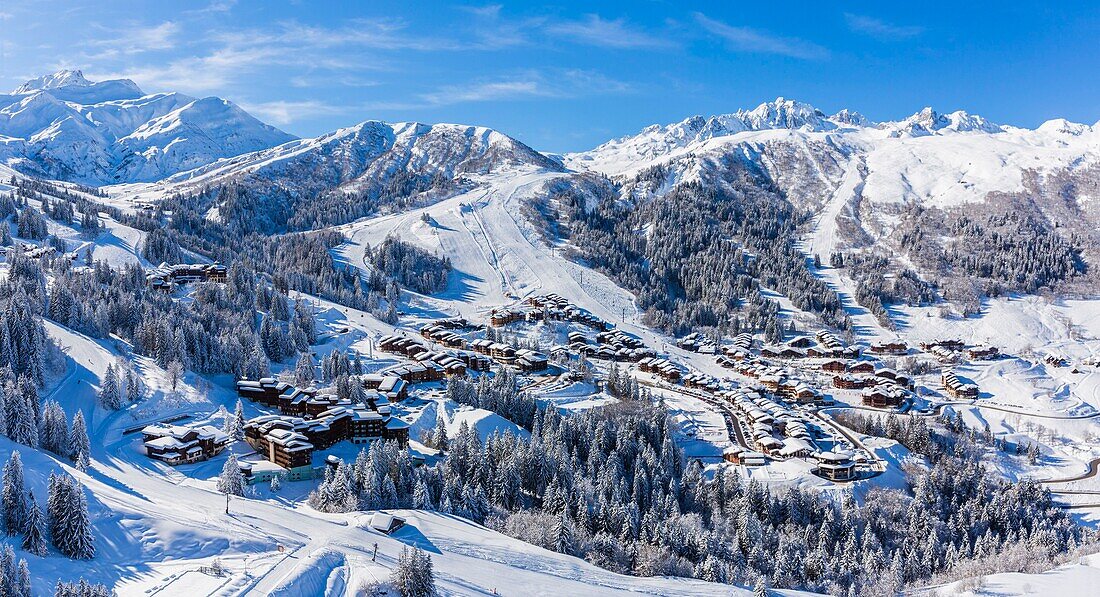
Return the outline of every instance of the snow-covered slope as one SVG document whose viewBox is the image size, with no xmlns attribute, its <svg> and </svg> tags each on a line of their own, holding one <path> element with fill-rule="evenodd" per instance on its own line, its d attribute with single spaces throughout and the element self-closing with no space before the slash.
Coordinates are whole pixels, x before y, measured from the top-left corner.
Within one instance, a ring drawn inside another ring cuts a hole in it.
<svg viewBox="0 0 1100 597">
<path fill-rule="evenodd" d="M 393 123 L 367 121 L 316 138 L 291 141 L 270 149 L 245 154 L 173 176 L 166 180 L 167 185 L 174 188 L 210 184 L 244 178 L 260 184 L 273 184 L 286 188 L 301 190 L 343 189 L 352 190 L 364 184 L 377 183 L 399 174 L 450 179 L 460 175 L 484 173 L 522 166 L 532 166 L 549 170 L 561 170 L 560 165 L 511 137 L 484 127 L 449 124 Z"/>
<path fill-rule="evenodd" d="M 219 159 L 265 148 L 290 140 L 294 137 L 261 122 L 228 101 L 211 97 L 198 99 L 175 93 L 145 95 L 131 80 L 88 81 L 80 71 L 61 71 L 26 82 L 8 95 L 0 95 L 0 160 L 22 171 L 46 177 L 97 185 L 118 182 L 158 180 L 176 172 L 201 166 Z"/>
</svg>

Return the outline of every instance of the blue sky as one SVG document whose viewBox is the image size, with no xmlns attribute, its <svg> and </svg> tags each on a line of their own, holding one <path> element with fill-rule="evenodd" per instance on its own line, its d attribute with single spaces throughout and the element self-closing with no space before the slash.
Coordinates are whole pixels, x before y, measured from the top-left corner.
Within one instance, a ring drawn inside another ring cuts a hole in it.
<svg viewBox="0 0 1100 597">
<path fill-rule="evenodd" d="M 1100 3 L 864 2 L 827 6 L 820 2 L 587 2 L 480 4 L 441 2 L 210 1 L 193 3 L 4 1 L 0 3 L 0 89 L 10 89 L 30 77 L 64 68 L 81 68 L 89 78 L 131 77 L 148 92 L 173 91 L 230 98 L 262 119 L 297 135 L 310 136 L 365 120 L 455 122 L 492 126 L 546 152 L 582 150 L 654 123 L 674 122 L 691 115 L 729 112 L 781 96 L 808 102 L 829 113 L 850 107 L 875 120 L 900 119 L 928 104 L 944 112 L 962 108 L 998 122 L 1032 127 L 1054 116 L 1092 124 L 1100 118 Z"/>
</svg>

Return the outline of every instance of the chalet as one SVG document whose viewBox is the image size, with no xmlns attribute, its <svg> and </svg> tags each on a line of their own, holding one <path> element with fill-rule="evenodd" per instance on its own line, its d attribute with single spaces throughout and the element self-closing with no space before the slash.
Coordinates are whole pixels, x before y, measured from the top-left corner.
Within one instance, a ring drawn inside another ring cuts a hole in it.
<svg viewBox="0 0 1100 597">
<path fill-rule="evenodd" d="M 493 310 L 490 314 L 490 325 L 494 327 L 501 327 L 516 322 L 524 320 L 526 316 L 525 312 L 519 310 L 503 308 Z"/>
<path fill-rule="evenodd" d="M 945 390 L 952 397 L 958 399 L 973 399 L 979 397 L 979 389 L 977 385 L 964 381 L 952 370 L 948 369 L 944 369 L 941 376 L 941 380 Z"/>
<path fill-rule="evenodd" d="M 820 367 L 822 371 L 837 373 L 842 373 L 847 371 L 848 365 L 846 361 L 838 359 L 828 359 L 821 363 Z"/>
<path fill-rule="evenodd" d="M 970 359 L 993 359 L 997 357 L 999 353 L 998 349 L 996 347 L 989 345 L 979 345 L 968 349 L 967 352 Z"/>
<path fill-rule="evenodd" d="M 848 372 L 852 373 L 869 374 L 875 372 L 875 364 L 869 361 L 859 361 L 848 364 Z"/>
<path fill-rule="evenodd" d="M 369 525 L 372 529 L 387 535 L 391 534 L 406 524 L 406 519 L 394 515 L 381 512 L 377 512 L 372 515 Z"/>
<path fill-rule="evenodd" d="M 543 371 L 548 368 L 548 358 L 544 355 L 538 352 L 527 349 L 517 350 L 514 362 L 517 368 L 524 372 L 534 372 Z"/>
<path fill-rule="evenodd" d="M 312 457 L 315 450 L 326 449 L 341 441 L 348 441 L 359 444 L 377 439 L 394 440 L 404 446 L 408 443 L 408 424 L 391 416 L 389 405 L 379 394 L 374 402 L 368 401 L 368 406 L 335 406 L 320 413 L 314 418 L 305 418 L 282 415 L 263 415 L 245 422 L 244 433 L 246 442 L 269 461 L 287 470 L 291 480 L 312 478 Z"/>
<path fill-rule="evenodd" d="M 871 385 L 870 378 L 854 376 L 849 374 L 842 374 L 833 377 L 832 382 L 834 387 L 840 389 L 859 389 L 867 387 Z"/>
<path fill-rule="evenodd" d="M 838 349 L 843 347 L 843 343 L 831 332 L 822 330 L 816 333 L 816 336 L 819 344 L 827 348 L 834 349 Z"/>
<path fill-rule="evenodd" d="M 231 438 L 220 430 L 208 425 L 196 427 L 169 425 L 151 425 L 142 429 L 143 441 L 147 456 L 174 465 L 195 462 L 208 459 L 218 454 L 231 442 Z"/>
<path fill-rule="evenodd" d="M 408 382 L 396 375 L 384 375 L 375 373 L 363 375 L 361 379 L 364 388 L 370 390 L 375 390 L 386 397 L 390 402 L 398 402 L 407 398 L 408 392 Z"/>
<path fill-rule="evenodd" d="M 895 381 L 898 377 L 898 374 L 895 370 L 885 367 L 875 368 L 874 373 L 875 377 L 882 379 L 886 379 L 891 381 Z"/>
<path fill-rule="evenodd" d="M 426 361 L 409 363 L 391 366 L 379 372 L 385 375 L 398 377 L 409 383 L 414 383 L 433 382 L 442 380 L 446 375 L 446 370 L 441 366 L 433 361 Z"/>
<path fill-rule="evenodd" d="M 761 466 L 766 464 L 767 458 L 764 454 L 746 449 L 739 446 L 732 446 L 724 450 L 723 455 L 723 459 L 734 464 L 739 464 L 747 466 Z"/>
<path fill-rule="evenodd" d="M 757 449 L 764 454 L 776 454 L 783 446 L 783 442 L 770 435 L 762 435 L 755 440 Z"/>
<path fill-rule="evenodd" d="M 821 393 L 817 390 L 802 382 L 795 384 L 790 396 L 795 399 L 800 403 L 806 404 L 820 401 L 822 398 Z"/>
<path fill-rule="evenodd" d="M 1055 367 L 1064 367 L 1068 366 L 1068 362 L 1065 358 L 1058 355 L 1052 354 L 1048 354 L 1044 359 L 1045 363 Z"/>
<path fill-rule="evenodd" d="M 897 355 L 905 355 L 908 351 L 908 347 L 904 342 L 898 341 L 888 341 L 886 342 L 874 343 L 870 345 L 869 350 L 870 352 L 878 354 Z"/>
<path fill-rule="evenodd" d="M 896 407 L 900 405 L 905 395 L 905 391 L 898 387 L 892 384 L 880 384 L 875 386 L 863 389 L 861 396 L 863 405 L 879 408 Z"/>
<path fill-rule="evenodd" d="M 787 342 L 787 346 L 798 349 L 804 349 L 808 348 L 815 343 L 808 337 L 802 336 L 791 340 L 792 341 Z"/>
<path fill-rule="evenodd" d="M 965 343 L 957 339 L 949 339 L 945 340 L 941 340 L 922 342 L 920 344 L 921 349 L 925 351 L 931 351 L 935 348 L 939 347 L 949 351 L 962 351 L 965 347 Z"/>
<path fill-rule="evenodd" d="M 814 447 L 806 440 L 799 438 L 789 437 L 782 440 L 782 446 L 778 451 L 778 455 L 784 458 L 799 458 L 808 457 L 816 451 Z"/>
<path fill-rule="evenodd" d="M 834 481 L 850 481 L 856 478 L 856 470 L 854 462 L 850 454 L 832 451 L 821 453 L 817 455 L 818 463 L 815 473 L 822 477 Z"/>
</svg>

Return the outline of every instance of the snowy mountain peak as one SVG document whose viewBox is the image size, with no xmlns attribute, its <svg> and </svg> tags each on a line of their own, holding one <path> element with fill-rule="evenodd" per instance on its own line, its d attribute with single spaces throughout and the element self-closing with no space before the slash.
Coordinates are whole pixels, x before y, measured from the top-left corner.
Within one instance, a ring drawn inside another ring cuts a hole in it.
<svg viewBox="0 0 1100 597">
<path fill-rule="evenodd" d="M 51 74 L 42 76 L 29 80 L 14 90 L 12 94 L 17 95 L 28 94 L 37 91 L 55 89 L 65 87 L 88 87 L 94 83 L 85 78 L 81 70 L 73 70 L 63 69 Z"/>
<path fill-rule="evenodd" d="M 936 134 L 940 131 L 969 132 L 999 133 L 1004 131 L 1004 127 L 990 122 L 981 116 L 970 114 L 964 111 L 956 111 L 945 115 L 938 112 L 931 107 L 926 107 L 902 121 L 884 123 L 882 128 L 893 129 L 898 134 L 916 136 Z"/>
<path fill-rule="evenodd" d="M 738 111 L 737 116 L 752 130 L 778 129 L 782 128 L 791 129 L 827 130 L 836 127 L 829 123 L 825 114 L 811 105 L 782 97 L 778 97 L 775 101 L 763 103 L 751 111 Z"/>
<path fill-rule="evenodd" d="M 231 102 L 215 97 L 197 99 L 180 94 L 166 93 L 147 95 L 130 79 L 91 81 L 79 70 L 64 70 L 27 81 L 10 95 L 0 95 L 0 136 L 12 139 L 0 145 L 0 162 L 14 164 L 29 174 L 96 185 L 109 183 L 159 180 L 174 173 L 202 166 L 217 160 L 271 147 L 296 138 L 256 119 Z"/>
<path fill-rule="evenodd" d="M 839 124 L 854 126 L 865 127 L 871 126 L 874 124 L 861 113 L 847 109 L 843 109 L 830 117 L 829 120 Z"/>
</svg>

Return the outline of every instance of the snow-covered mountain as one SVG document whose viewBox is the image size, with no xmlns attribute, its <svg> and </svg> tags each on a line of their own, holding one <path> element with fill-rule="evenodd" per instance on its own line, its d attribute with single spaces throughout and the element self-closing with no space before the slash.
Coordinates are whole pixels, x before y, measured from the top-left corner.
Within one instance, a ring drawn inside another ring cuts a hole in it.
<svg viewBox="0 0 1100 597">
<path fill-rule="evenodd" d="M 295 138 L 291 135 L 258 121 L 230 101 L 214 97 L 198 99 L 177 93 L 146 94 L 132 81 L 126 79 L 91 82 L 79 71 L 64 70 L 28 81 L 7 95 L 0 95 L 0 161 L 30 174 L 96 185 L 113 183 L 158 180 L 175 173 L 203 166 L 219 159 L 270 147 Z"/>
<path fill-rule="evenodd" d="M 574 170 L 596 172 L 626 181 L 626 190 L 636 197 L 656 195 L 689 181 L 720 185 L 731 164 L 747 164 L 766 173 L 797 206 L 814 212 L 827 204 L 846 177 L 868 217 L 873 220 L 909 205 L 943 208 L 982 203 L 997 193 L 1027 193 L 1036 179 L 1031 174 L 1093 176 L 1091 167 L 1100 164 L 1100 127 L 1057 120 L 1050 121 L 1033 130 L 994 124 L 982 117 L 961 111 L 943 114 L 927 107 L 902 120 L 874 123 L 857 112 L 843 110 L 831 116 L 807 104 L 780 98 L 752 109 L 707 118 L 696 116 L 674 124 L 649 126 L 637 134 L 610 141 L 591 150 L 563 156 L 562 161 Z M 1093 195 L 1085 193 L 1068 197 L 1075 208 L 1086 209 Z M 659 180 L 646 173 L 658 166 L 663 173 Z M 645 181 L 630 181 L 641 173 Z"/>
<path fill-rule="evenodd" d="M 245 154 L 172 176 L 164 181 L 166 187 L 174 189 L 223 183 L 230 180 L 256 187 L 276 187 L 298 193 L 311 193 L 338 188 L 347 191 L 384 186 L 397 179 L 406 180 L 449 182 L 466 175 L 483 174 L 522 167 L 561 171 L 561 165 L 509 136 L 488 128 L 453 124 L 389 123 L 378 121 L 368 121 L 314 138 L 294 140 L 268 149 Z"/>
</svg>

